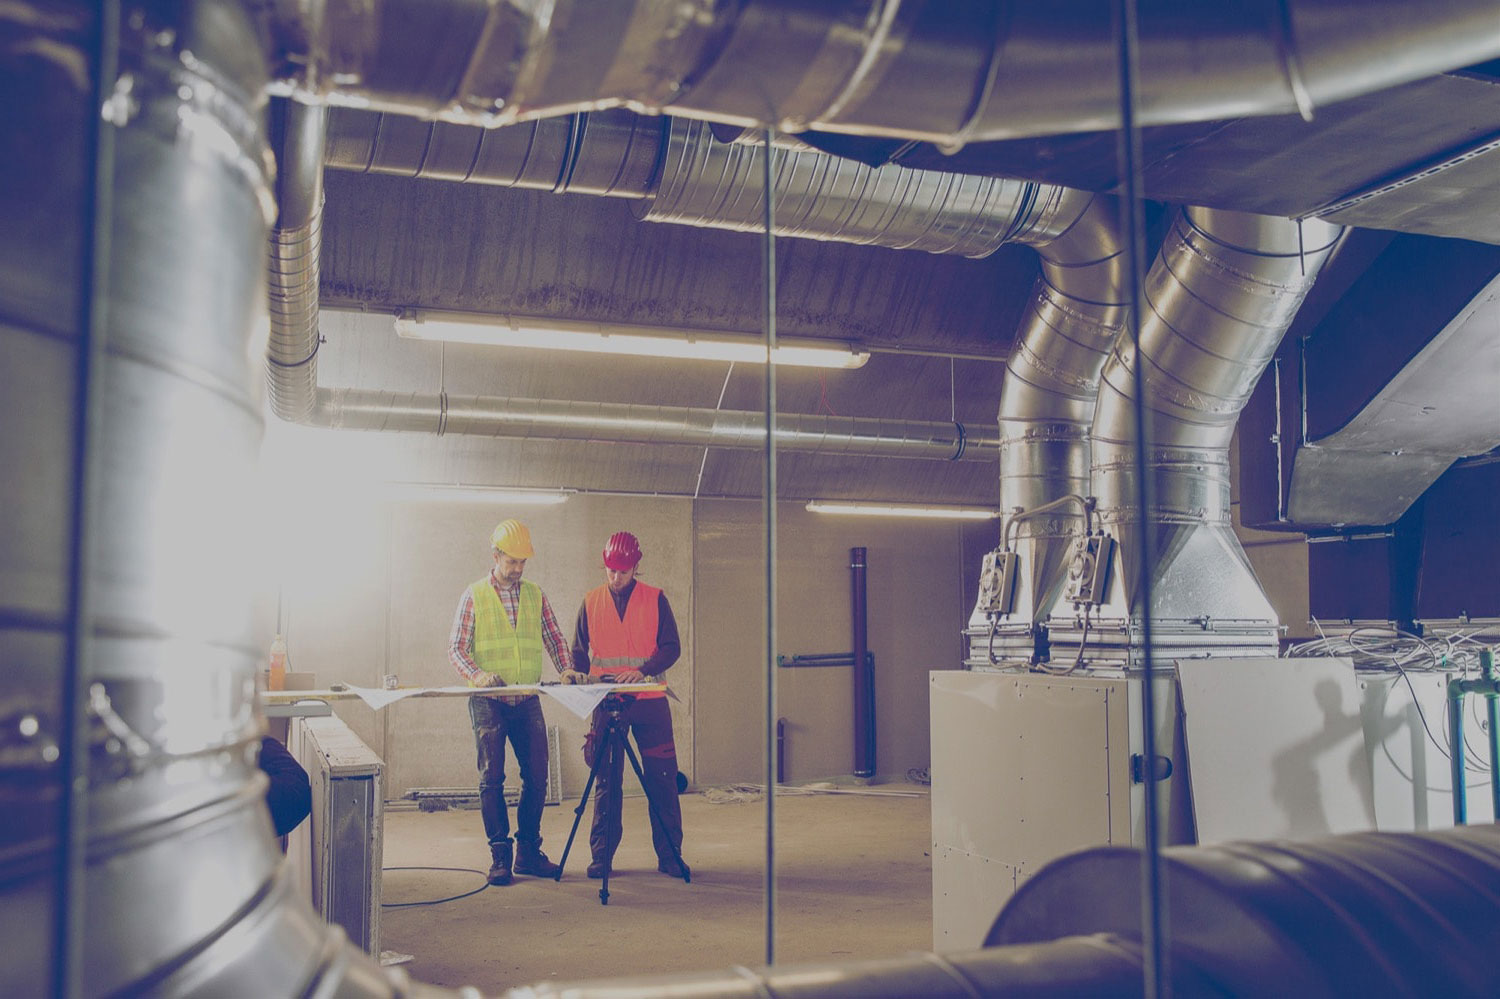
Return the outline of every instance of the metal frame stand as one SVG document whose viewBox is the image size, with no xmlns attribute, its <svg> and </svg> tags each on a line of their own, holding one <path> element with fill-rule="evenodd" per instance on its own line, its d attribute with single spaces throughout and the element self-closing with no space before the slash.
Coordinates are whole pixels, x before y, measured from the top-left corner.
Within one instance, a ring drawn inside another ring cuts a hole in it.
<svg viewBox="0 0 1500 999">
<path fill-rule="evenodd" d="M 558 864 L 558 871 L 554 879 L 560 881 L 573 843 L 600 768 L 615 758 L 615 754 L 622 749 L 637 777 L 647 801 L 648 809 L 656 825 L 664 824 L 646 783 L 642 767 L 627 737 L 627 727 L 622 717 L 626 704 L 625 695 L 611 693 L 600 704 L 609 717 L 602 730 L 602 736 L 583 791 L 575 811 L 575 817 L 566 843 Z M 599 897 L 602 905 L 608 905 L 609 893 L 608 887 L 611 874 L 614 849 L 619 845 L 614 843 L 606 859 Z M 676 861 L 683 873 L 683 882 L 690 883 L 691 873 L 678 848 L 668 837 L 668 844 Z"/>
</svg>

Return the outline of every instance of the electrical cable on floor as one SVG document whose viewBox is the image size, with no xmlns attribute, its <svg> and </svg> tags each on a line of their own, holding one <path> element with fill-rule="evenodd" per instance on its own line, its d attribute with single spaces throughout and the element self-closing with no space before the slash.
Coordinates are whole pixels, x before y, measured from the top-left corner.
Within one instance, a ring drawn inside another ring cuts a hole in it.
<svg viewBox="0 0 1500 999">
<path fill-rule="evenodd" d="M 777 796 L 812 796 L 826 794 L 836 794 L 872 797 L 926 797 L 926 792 L 914 790 L 881 790 L 809 785 L 779 785 L 776 790 Z M 712 804 L 730 804 L 757 801 L 764 797 L 764 785 L 744 783 L 705 788 L 701 793 L 704 800 Z"/>
<path fill-rule="evenodd" d="M 436 899 L 408 902 L 381 902 L 381 908 L 412 907 L 434 905 L 469 897 L 485 890 L 489 887 L 488 880 L 478 888 L 464 893 Z M 382 873 L 389 871 L 438 871 L 472 873 L 487 879 L 486 873 L 477 869 L 421 866 L 401 866 L 397 867 L 382 867 Z"/>
</svg>

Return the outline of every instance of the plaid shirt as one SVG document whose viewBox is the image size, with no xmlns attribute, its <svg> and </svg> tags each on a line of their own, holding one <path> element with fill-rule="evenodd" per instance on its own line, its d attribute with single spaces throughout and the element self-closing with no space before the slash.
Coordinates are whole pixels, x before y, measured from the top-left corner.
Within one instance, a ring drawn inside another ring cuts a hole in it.
<svg viewBox="0 0 1500 999">
<path fill-rule="evenodd" d="M 474 615 L 473 598 L 469 588 L 464 588 L 451 631 L 449 654 L 450 662 L 461 676 L 471 682 L 484 673 L 474 662 Z M 542 594 L 541 614 L 543 643 L 556 669 L 560 672 L 569 668 L 571 656 L 563 634 L 546 595 Z M 520 582 L 506 587 L 501 583 L 492 569 L 489 578 L 514 628 L 519 598 Z"/>
</svg>

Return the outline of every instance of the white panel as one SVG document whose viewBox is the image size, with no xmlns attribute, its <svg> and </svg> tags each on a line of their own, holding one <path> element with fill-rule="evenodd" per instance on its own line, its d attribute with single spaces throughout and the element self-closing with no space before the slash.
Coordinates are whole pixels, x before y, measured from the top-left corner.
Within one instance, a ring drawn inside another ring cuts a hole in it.
<svg viewBox="0 0 1500 999">
<path fill-rule="evenodd" d="M 1366 742 L 1371 760 L 1377 826 L 1383 831 L 1419 831 L 1453 826 L 1450 761 L 1451 743 L 1446 709 L 1446 674 L 1408 671 L 1406 680 L 1400 674 L 1361 672 L 1358 677 Z M 1465 704 L 1465 731 L 1470 750 L 1466 759 L 1470 768 L 1466 780 L 1469 823 L 1485 823 L 1494 821 L 1488 774 L 1488 754 L 1481 737 L 1485 713 L 1483 698 L 1470 695 Z"/>
<path fill-rule="evenodd" d="M 945 949 L 979 945 L 991 921 L 1011 895 L 1016 881 L 1062 855 L 1087 847 L 1130 840 L 1125 680 L 1116 678 L 1051 677 L 1024 674 L 935 671 L 929 675 L 932 722 L 932 820 L 934 851 L 934 946 Z"/>
<path fill-rule="evenodd" d="M 1178 664 L 1198 837 L 1201 844 L 1241 839 L 1302 839 L 1375 828 L 1370 762 L 1365 750 L 1359 695 L 1352 665 L 1345 659 L 1256 659 L 1183 661 Z"/>
<path fill-rule="evenodd" d="M 934 844 L 932 856 L 933 886 L 933 947 L 939 951 L 962 951 L 980 948 L 1000 909 L 1015 891 L 1017 870 L 1011 865 L 953 847 Z"/>
</svg>

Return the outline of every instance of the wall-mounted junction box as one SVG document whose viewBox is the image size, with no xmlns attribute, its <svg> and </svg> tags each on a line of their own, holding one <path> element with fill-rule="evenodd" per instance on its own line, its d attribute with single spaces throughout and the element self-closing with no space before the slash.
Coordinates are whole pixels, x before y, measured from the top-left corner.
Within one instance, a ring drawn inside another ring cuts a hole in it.
<svg viewBox="0 0 1500 999">
<path fill-rule="evenodd" d="M 1113 538 L 1103 534 L 1084 537 L 1079 540 L 1069 570 L 1064 600 L 1076 604 L 1101 605 L 1106 599 L 1108 582 L 1116 543 Z"/>
<path fill-rule="evenodd" d="M 1014 607 L 1019 558 L 1015 552 L 996 550 L 985 555 L 982 564 L 978 602 L 981 612 L 1003 615 L 1011 613 Z"/>
</svg>

